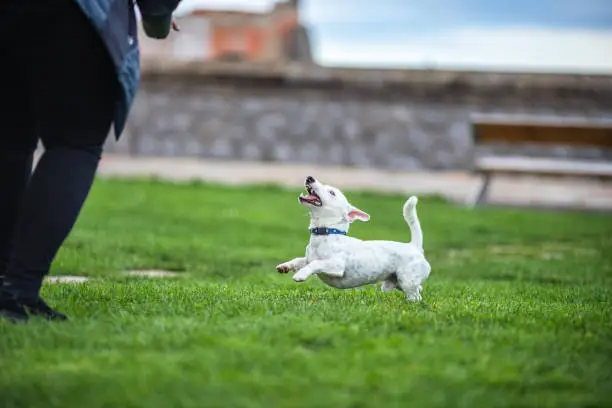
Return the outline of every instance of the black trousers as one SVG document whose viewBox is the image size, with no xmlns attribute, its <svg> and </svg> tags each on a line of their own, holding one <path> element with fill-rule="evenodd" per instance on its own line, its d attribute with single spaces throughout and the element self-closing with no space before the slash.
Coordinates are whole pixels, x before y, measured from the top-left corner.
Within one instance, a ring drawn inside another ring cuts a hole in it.
<svg viewBox="0 0 612 408">
<path fill-rule="evenodd" d="M 0 274 L 4 281 L 3 292 L 25 297 L 37 296 L 43 278 L 48 272 L 56 254 L 73 227 L 92 185 L 105 141 L 110 131 L 119 90 L 114 67 L 103 43 L 92 25 L 73 0 L 3 0 L 0 6 L 0 79 L 2 86 L 0 108 Z M 32 172 L 34 150 L 40 141 L 45 149 L 36 167 Z"/>
</svg>

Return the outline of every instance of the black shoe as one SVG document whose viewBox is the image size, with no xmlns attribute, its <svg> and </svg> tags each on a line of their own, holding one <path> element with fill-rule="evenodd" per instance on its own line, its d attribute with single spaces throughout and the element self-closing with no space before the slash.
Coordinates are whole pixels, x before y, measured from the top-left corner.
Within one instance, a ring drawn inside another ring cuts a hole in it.
<svg viewBox="0 0 612 408">
<path fill-rule="evenodd" d="M 30 316 L 35 316 L 44 318 L 48 320 L 67 320 L 67 316 L 54 310 L 50 307 L 39 297 L 31 299 L 4 297 L 0 297 L 0 317 L 4 317 L 15 322 L 24 322 L 28 321 Z"/>
<path fill-rule="evenodd" d="M 20 303 L 14 298 L 10 298 L 5 296 L 0 296 L 0 317 L 5 318 L 13 322 L 26 322 L 29 320 L 29 316 L 24 306 Z"/>
<path fill-rule="evenodd" d="M 24 303 L 24 305 L 28 312 L 32 315 L 41 317 L 45 318 L 49 320 L 59 320 L 63 321 L 68 320 L 67 316 L 61 313 L 56 311 L 49 306 L 47 304 L 42 298 L 38 297 L 32 304 Z"/>
</svg>

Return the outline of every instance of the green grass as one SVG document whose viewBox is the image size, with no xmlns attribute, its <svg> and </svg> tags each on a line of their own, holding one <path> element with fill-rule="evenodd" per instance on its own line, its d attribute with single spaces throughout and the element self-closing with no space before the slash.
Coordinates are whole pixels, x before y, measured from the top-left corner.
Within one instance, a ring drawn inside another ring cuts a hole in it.
<svg viewBox="0 0 612 408">
<path fill-rule="evenodd" d="M 308 237 L 307 218 L 294 193 L 272 187 L 234 188 L 195 184 L 173 185 L 159 182 L 98 180 L 79 222 L 56 261 L 53 274 L 90 275 L 98 278 L 84 285 L 48 284 L 42 290 L 49 302 L 72 317 L 70 322 L 53 324 L 34 320 L 25 326 L 0 322 L 0 407 L 14 407 L 314 407 L 603 407 L 612 405 L 612 219 L 611 215 L 493 209 L 467 210 L 436 199 L 421 199 L 418 209 L 433 270 L 425 285 L 422 304 L 407 304 L 399 292 L 386 295 L 373 286 L 347 291 L 329 288 L 315 278 L 300 285 L 274 271 L 274 265 L 303 253 Z M 409 240 L 409 231 L 401 216 L 404 197 L 348 192 L 351 202 L 372 214 L 370 223 L 355 223 L 350 234 L 363 239 Z M 178 278 L 147 280 L 122 277 L 121 270 L 159 268 L 183 272 Z"/>
</svg>

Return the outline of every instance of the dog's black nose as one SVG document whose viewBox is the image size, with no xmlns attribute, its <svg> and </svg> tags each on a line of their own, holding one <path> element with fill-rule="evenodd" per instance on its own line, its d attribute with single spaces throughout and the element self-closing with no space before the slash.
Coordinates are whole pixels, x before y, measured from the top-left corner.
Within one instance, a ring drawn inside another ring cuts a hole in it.
<svg viewBox="0 0 612 408">
<path fill-rule="evenodd" d="M 306 179 L 306 183 L 309 184 L 311 184 L 315 182 L 315 181 L 314 177 L 310 176 L 309 175 Z"/>
</svg>

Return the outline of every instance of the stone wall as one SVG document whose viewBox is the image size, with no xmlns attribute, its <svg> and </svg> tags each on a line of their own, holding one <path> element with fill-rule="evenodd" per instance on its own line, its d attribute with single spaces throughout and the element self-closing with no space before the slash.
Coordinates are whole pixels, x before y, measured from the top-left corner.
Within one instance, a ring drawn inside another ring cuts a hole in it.
<svg viewBox="0 0 612 408">
<path fill-rule="evenodd" d="M 600 85 L 593 86 L 593 80 L 572 82 L 565 87 L 554 81 L 542 86 L 499 80 L 494 83 L 483 74 L 483 86 L 476 86 L 456 78 L 434 83 L 421 80 L 412 82 L 368 81 L 366 85 L 329 79 L 290 80 L 274 75 L 240 79 L 215 75 L 157 75 L 145 75 L 125 133 L 120 142 L 108 141 L 108 151 L 137 155 L 194 157 L 330 164 L 410 170 L 421 169 L 444 170 L 469 168 L 473 160 L 474 150 L 470 133 L 470 115 L 474 113 L 498 113 L 605 118 L 612 119 L 612 81 L 608 78 L 596 78 Z M 596 149 L 531 148 L 519 150 L 521 154 L 602 159 L 612 159 L 612 152 Z"/>
</svg>

